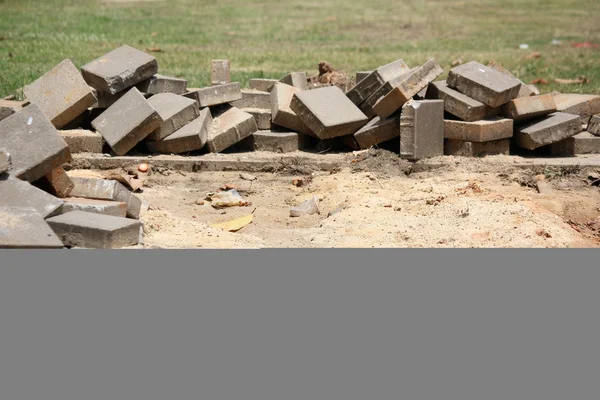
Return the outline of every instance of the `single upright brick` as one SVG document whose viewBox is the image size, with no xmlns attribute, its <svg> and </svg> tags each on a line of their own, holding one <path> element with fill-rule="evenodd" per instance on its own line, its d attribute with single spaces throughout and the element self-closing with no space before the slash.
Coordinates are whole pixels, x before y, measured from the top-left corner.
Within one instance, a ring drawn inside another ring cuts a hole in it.
<svg viewBox="0 0 600 400">
<path fill-rule="evenodd" d="M 109 200 L 88 199 L 84 198 L 71 197 L 69 198 L 65 198 L 63 203 L 59 211 L 60 214 L 64 214 L 73 211 L 82 211 L 107 215 L 124 218 L 126 217 L 127 203 Z"/>
<path fill-rule="evenodd" d="M 95 119 L 92 123 L 93 128 L 100 133 L 116 154 L 120 155 L 124 155 L 138 143 L 144 139 L 155 130 L 160 127 L 163 121 L 159 114 L 140 93 L 137 88 L 132 88 L 129 92 L 122 97 L 114 104 Z"/>
<path fill-rule="evenodd" d="M 271 122 L 272 117 L 271 110 L 260 109 L 254 108 L 242 108 L 242 111 L 246 112 L 252 115 L 255 119 L 257 126 L 259 130 L 269 130 L 273 127 Z"/>
<path fill-rule="evenodd" d="M 230 105 L 240 108 L 270 109 L 271 109 L 271 94 L 268 92 L 259 91 L 250 89 L 241 89 L 242 99 L 231 102 L 230 101 Z"/>
<path fill-rule="evenodd" d="M 28 207 L 7 207 L 0 204 L 0 248 L 21 249 L 41 249 L 64 248 L 63 244 L 40 214 L 34 208 Z"/>
<path fill-rule="evenodd" d="M 306 73 L 302 72 L 292 72 L 282 78 L 279 82 L 295 87 L 301 90 L 308 90 L 308 86 Z"/>
<path fill-rule="evenodd" d="M 38 106 L 32 104 L 0 122 L 0 146 L 12 156 L 12 166 L 11 174 L 21 179 L 32 182 L 42 177 L 63 164 L 71 160 L 68 145 Z"/>
<path fill-rule="evenodd" d="M 387 82 L 410 71 L 404 60 L 400 59 L 385 65 L 378 68 L 366 77 L 360 81 L 357 80 L 357 83 L 346 95 L 354 104 L 358 106 L 379 89 Z"/>
<path fill-rule="evenodd" d="M 578 115 L 584 120 L 596 114 L 600 114 L 600 96 L 583 94 L 558 94 L 553 97 L 557 106 L 557 110 L 560 112 Z"/>
<path fill-rule="evenodd" d="M 141 225 L 139 221 L 95 213 L 80 211 L 73 211 L 47 219 L 47 222 L 53 230 L 66 246 L 73 247 L 96 248 L 118 248 L 128 246 L 137 245 L 139 238 Z"/>
<path fill-rule="evenodd" d="M 226 107 L 215 115 L 212 128 L 209 133 L 207 142 L 208 150 L 214 153 L 220 152 L 230 147 L 248 137 L 258 130 L 256 123 L 253 116 L 235 107 Z"/>
<path fill-rule="evenodd" d="M 490 107 L 498 107 L 517 97 L 519 93 L 521 85 L 520 81 L 495 69 L 483 65 L 475 61 L 472 61 L 450 70 L 447 80 L 448 86 Z"/>
<path fill-rule="evenodd" d="M 73 197 L 88 198 L 102 200 L 111 200 L 127 203 L 127 216 L 135 219 L 139 219 L 142 206 L 141 200 L 122 184 L 116 181 L 94 178 L 70 176 L 74 184 L 74 187 L 70 194 Z"/>
<path fill-rule="evenodd" d="M 28 100 L 33 104 L 37 105 L 48 118 L 56 128 L 61 128 L 81 114 L 96 103 L 97 99 L 73 63 L 68 59 L 63 61 L 51 70 L 29 85 L 24 87 L 23 91 Z"/>
<path fill-rule="evenodd" d="M 274 86 L 278 81 L 275 79 L 269 79 L 258 78 L 254 79 L 250 79 L 249 82 L 249 88 L 255 90 L 266 92 L 271 92 L 271 91 Z"/>
<path fill-rule="evenodd" d="M 400 156 L 405 159 L 416 160 L 438 156 L 444 155 L 444 108 L 443 101 L 439 100 L 425 100 L 419 101 L 411 100 L 403 105 L 400 120 Z"/>
<path fill-rule="evenodd" d="M 486 142 L 476 142 L 451 139 L 445 139 L 444 144 L 444 154 L 447 155 L 469 157 L 480 157 L 488 155 L 510 155 L 510 139 L 504 139 Z"/>
<path fill-rule="evenodd" d="M 69 147 L 71 153 L 80 153 L 84 152 L 93 153 L 102 153 L 103 147 L 103 138 L 99 133 L 88 130 L 79 129 L 77 130 L 68 130 L 58 131 Z"/>
<path fill-rule="evenodd" d="M 201 108 L 219 105 L 222 104 L 229 103 L 236 100 L 240 100 L 242 97 L 240 86 L 241 85 L 237 82 L 193 90 L 185 94 L 186 97 L 196 100 Z"/>
<path fill-rule="evenodd" d="M 211 83 L 213 86 L 226 84 L 231 82 L 230 71 L 230 60 L 211 60 Z"/>
<path fill-rule="evenodd" d="M 159 141 L 146 141 L 147 146 L 150 151 L 169 154 L 170 153 L 176 154 L 189 152 L 202 149 L 207 141 L 209 132 L 213 122 L 210 110 L 209 108 L 205 108 L 200 111 L 199 117 L 195 119 L 172 134 L 165 138 Z"/>
<path fill-rule="evenodd" d="M 481 120 L 496 115 L 500 111 L 500 107 L 494 108 L 490 107 L 459 92 L 448 87 L 445 81 L 434 82 L 428 85 L 426 96 L 427 99 L 439 99 L 444 101 L 444 107 L 445 111 L 457 117 L 462 120 L 471 122 Z"/>
<path fill-rule="evenodd" d="M 83 77 L 88 84 L 100 91 L 106 92 L 114 94 L 131 87 L 151 77 L 157 73 L 158 67 L 157 60 L 152 56 L 129 46 L 124 45 L 87 64 L 81 68 Z"/>
<path fill-rule="evenodd" d="M 143 93 L 152 94 L 171 93 L 182 95 L 187 91 L 187 80 L 179 78 L 165 76 L 163 75 L 157 74 L 137 84 L 136 87 Z"/>
<path fill-rule="evenodd" d="M 302 136 L 295 132 L 283 132 L 261 131 L 257 131 L 252 136 L 253 151 L 263 151 L 279 153 L 285 153 L 297 151 L 302 147 Z"/>
<path fill-rule="evenodd" d="M 554 98 L 551 94 L 543 94 L 545 95 L 523 97 L 511 100 L 507 104 L 503 106 L 501 114 L 516 121 L 523 121 L 547 115 L 556 111 L 557 107 Z"/>
<path fill-rule="evenodd" d="M 382 120 L 378 117 L 376 117 L 354 134 L 354 138 L 359 148 L 364 149 L 371 147 L 400 136 L 400 116 L 397 116 Z"/>
<path fill-rule="evenodd" d="M 357 71 L 355 75 L 355 80 L 357 84 L 359 83 L 369 75 L 373 73 L 375 71 Z"/>
<path fill-rule="evenodd" d="M 549 115 L 543 120 L 532 123 L 519 128 L 515 135 L 516 143 L 521 147 L 532 150 L 542 146 L 558 142 L 573 136 L 582 131 L 581 118 L 576 115 L 558 112 Z"/>
<path fill-rule="evenodd" d="M 148 136 L 149 140 L 158 141 L 165 138 L 199 116 L 199 112 L 198 103 L 194 100 L 171 93 L 163 93 L 155 95 L 148 99 L 148 103 L 156 110 L 163 121 L 161 125 Z"/>
<path fill-rule="evenodd" d="M 595 115 L 590 118 L 587 129 L 588 132 L 596 136 L 600 136 L 600 115 Z"/>
<path fill-rule="evenodd" d="M 451 139 L 476 142 L 486 142 L 509 138 L 513 137 L 513 120 L 494 117 L 489 119 L 472 122 L 449 120 L 444 120 L 444 138 Z"/>
<path fill-rule="evenodd" d="M 388 117 L 402 107 L 406 102 L 410 100 L 418 93 L 426 87 L 444 71 L 433 59 L 429 61 L 409 74 L 402 82 L 389 93 L 379 100 L 375 105 L 373 109 L 378 116 L 383 119 Z"/>
<path fill-rule="evenodd" d="M 295 93 L 291 102 L 290 107 L 303 122 L 321 139 L 326 139 L 353 134 L 368 122 L 368 118 L 347 98 L 342 90 L 335 86 L 331 86 L 303 92 Z"/>
<path fill-rule="evenodd" d="M 19 111 L 24 107 L 26 102 L 17 101 L 9 100 L 4 100 L 0 99 L 0 121 Z"/>
<path fill-rule="evenodd" d="M 56 213 L 63 203 L 63 201 L 48 193 L 36 187 L 25 181 L 10 176 L 0 178 L 0 205 L 8 207 L 33 207 L 41 217 L 45 218 Z M 0 218 L 0 226 L 3 224 Z"/>
<path fill-rule="evenodd" d="M 34 183 L 38 187 L 57 197 L 62 198 L 68 197 L 75 186 L 65 171 L 62 167 L 58 167 Z"/>
<path fill-rule="evenodd" d="M 273 124 L 310 136 L 316 136 L 311 130 L 296 114 L 290 107 L 292 99 L 295 93 L 301 92 L 300 89 L 281 83 L 276 83 L 271 91 L 271 111 Z"/>
<path fill-rule="evenodd" d="M 520 82 L 520 86 L 519 91 L 517 98 L 527 97 L 530 96 L 539 95 L 540 93 L 535 86 L 531 85 L 527 85 L 514 76 L 511 72 L 506 69 L 501 65 L 495 61 L 493 61 L 488 64 L 488 66 Z"/>
<path fill-rule="evenodd" d="M 574 154 L 600 154 L 600 137 L 594 135 L 588 132 L 582 132 L 566 140 L 572 140 L 574 143 Z"/>
</svg>

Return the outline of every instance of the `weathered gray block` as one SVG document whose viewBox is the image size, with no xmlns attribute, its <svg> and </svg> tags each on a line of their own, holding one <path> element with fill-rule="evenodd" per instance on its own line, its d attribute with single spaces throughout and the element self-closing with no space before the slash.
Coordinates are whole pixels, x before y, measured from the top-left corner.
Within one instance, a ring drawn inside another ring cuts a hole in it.
<svg viewBox="0 0 600 400">
<path fill-rule="evenodd" d="M 378 90 L 387 82 L 410 71 L 404 60 L 400 59 L 385 65 L 378 68 L 366 77 L 360 81 L 357 80 L 357 83 L 346 95 L 354 104 L 358 106 Z"/>
<path fill-rule="evenodd" d="M 228 107 L 218 113 L 213 120 L 213 126 L 209 133 L 207 142 L 208 150 L 214 153 L 220 152 L 250 136 L 258 130 L 255 120 L 253 116 L 235 107 Z"/>
<path fill-rule="evenodd" d="M 113 105 L 92 121 L 92 127 L 99 132 L 116 154 L 121 155 L 125 154 L 138 143 L 144 139 L 160 126 L 163 121 L 159 114 L 148 102 L 136 88 L 132 88 Z"/>
<path fill-rule="evenodd" d="M 207 141 L 209 132 L 213 122 L 210 110 L 209 108 L 205 108 L 200 111 L 199 117 L 192 121 L 164 139 L 157 141 L 150 141 L 146 142 L 148 149 L 153 152 L 178 154 L 202 149 Z"/>
<path fill-rule="evenodd" d="M 588 132 L 596 136 L 600 136 L 600 115 L 595 115 L 590 118 L 587 129 Z"/>
<path fill-rule="evenodd" d="M 418 160 L 431 157 L 440 156 L 444 154 L 444 105 L 442 100 L 425 100 L 419 101 L 411 100 L 402 107 L 402 111 L 400 119 L 400 157 L 411 160 Z"/>
<path fill-rule="evenodd" d="M 594 135 L 588 132 L 582 132 L 566 140 L 574 140 L 574 150 L 575 154 L 600 154 L 600 137 Z"/>
<path fill-rule="evenodd" d="M 0 150 L 0 175 L 1 175 L 8 171 L 12 168 L 12 162 L 11 157 L 9 153 L 1 149 Z"/>
<path fill-rule="evenodd" d="M 111 200 L 121 202 L 127 203 L 127 216 L 135 219 L 139 219 L 142 206 L 141 200 L 122 184 L 118 181 L 93 178 L 70 176 L 74 184 L 74 187 L 70 194 L 71 197 L 76 197 L 103 200 Z"/>
<path fill-rule="evenodd" d="M 33 104 L 37 105 L 48 118 L 56 128 L 61 128 L 81 114 L 96 103 L 97 99 L 73 63 L 67 59 L 62 62 L 31 84 L 24 87 L 23 91 L 28 100 Z"/>
<path fill-rule="evenodd" d="M 32 207 L 44 218 L 54 214 L 59 208 L 62 205 L 63 201 L 34 186 L 27 182 L 13 177 L 2 177 L 0 180 L 0 206 L 13 207 Z"/>
<path fill-rule="evenodd" d="M 428 85 L 426 96 L 427 99 L 438 99 L 444 101 L 444 107 L 445 111 L 459 118 L 464 121 L 469 121 L 469 122 L 481 120 L 498 114 L 500 107 L 492 108 L 457 91 L 448 87 L 445 81 L 434 82 Z"/>
<path fill-rule="evenodd" d="M 511 138 L 513 134 L 514 121 L 510 119 L 506 119 L 495 117 L 484 120 L 472 122 L 449 120 L 444 120 L 444 138 L 467 141 L 480 142 L 496 141 L 497 140 Z"/>
<path fill-rule="evenodd" d="M 540 93 L 538 89 L 533 85 L 528 85 L 524 83 L 514 76 L 513 74 L 498 63 L 493 61 L 488 64 L 488 66 L 520 82 L 519 92 L 516 98 L 520 98 L 530 96 L 539 95 Z"/>
<path fill-rule="evenodd" d="M 376 117 L 354 134 L 354 138 L 359 148 L 364 149 L 368 148 L 400 136 L 400 120 L 399 116 L 398 116 L 382 120 L 378 117 Z"/>
<path fill-rule="evenodd" d="M 165 138 L 199 116 L 199 111 L 198 104 L 195 100 L 174 94 L 170 93 L 163 93 L 152 96 L 147 102 L 157 111 L 163 121 L 161 125 L 148 136 L 149 140 L 158 141 Z"/>
<path fill-rule="evenodd" d="M 315 137 L 316 136 L 311 130 L 296 114 L 290 107 L 293 95 L 302 91 L 300 89 L 281 83 L 276 83 L 271 91 L 271 111 L 273 124 L 307 135 Z"/>
<path fill-rule="evenodd" d="M 554 96 L 558 111 L 561 112 L 578 115 L 584 120 L 596 114 L 600 114 L 600 96 L 583 94 L 558 94 Z"/>
<path fill-rule="evenodd" d="M 25 248 L 62 248 L 63 244 L 47 223 L 34 208 L 28 207 L 7 207 L 1 204 L 0 209 L 0 248 L 24 249 Z"/>
<path fill-rule="evenodd" d="M 53 230 L 62 241 L 65 246 L 73 247 L 96 248 L 117 248 L 135 245 L 138 243 L 141 225 L 139 221 L 89 212 L 79 211 L 73 211 L 60 215 L 48 219 L 47 222 Z"/>
<path fill-rule="evenodd" d="M 434 60 L 430 60 L 422 66 L 413 71 L 409 72 L 407 76 L 390 92 L 382 98 L 373 106 L 373 110 L 380 118 L 385 119 L 402 107 L 406 102 L 410 100 L 418 93 L 426 87 L 444 71 Z"/>
<path fill-rule="evenodd" d="M 240 100 L 242 97 L 240 86 L 241 85 L 237 82 L 226 84 L 193 90 L 185 94 L 186 97 L 196 100 L 201 108 L 223 104 L 232 102 L 236 100 Z"/>
<path fill-rule="evenodd" d="M 81 69 L 83 77 L 88 84 L 99 91 L 115 94 L 157 74 L 158 68 L 157 60 L 152 56 L 129 46 L 124 45 L 85 65 Z"/>
<path fill-rule="evenodd" d="M 303 92 L 295 93 L 291 102 L 290 107 L 302 121 L 306 125 L 321 139 L 326 139 L 353 134 L 367 123 L 368 119 L 345 95 L 341 89 L 335 86 L 331 86 Z"/>
<path fill-rule="evenodd" d="M 515 134 L 516 143 L 521 147 L 532 150 L 545 145 L 558 142 L 573 136 L 582 131 L 581 118 L 576 115 L 558 112 L 550 115 L 543 120 L 526 125 L 518 129 Z"/>
<path fill-rule="evenodd" d="M 173 93 L 174 94 L 183 95 L 187 89 L 187 80 L 179 78 L 165 76 L 163 75 L 157 74 L 137 84 L 136 86 L 140 92 L 148 94 Z"/>
<path fill-rule="evenodd" d="M 127 205 L 125 202 L 121 202 L 108 200 L 104 200 L 81 198 L 72 197 L 70 198 L 65 198 L 63 203 L 59 210 L 60 215 L 73 211 L 82 211 L 107 215 L 124 218 L 126 217 Z"/>
<path fill-rule="evenodd" d="M 102 136 L 97 132 L 86 130 L 64 130 L 58 132 L 67 144 L 71 153 L 81 153 L 85 152 L 92 153 L 102 153 L 103 144 L 104 142 Z"/>
<path fill-rule="evenodd" d="M 447 155 L 469 157 L 479 157 L 487 155 L 510 155 L 510 139 L 506 139 L 484 142 L 477 142 L 449 139 L 445 139 L 444 144 L 444 154 Z"/>
<path fill-rule="evenodd" d="M 490 67 L 485 66 L 475 61 L 472 61 L 450 70 L 447 80 L 448 86 L 490 107 L 498 107 L 517 97 L 521 87 L 521 83 L 519 80 Z"/>
<path fill-rule="evenodd" d="M 259 91 L 250 89 L 241 89 L 242 99 L 231 102 L 230 101 L 230 105 L 240 108 L 271 109 L 271 94 L 268 92 Z"/>
<path fill-rule="evenodd" d="M 368 98 L 360 104 L 359 109 L 370 119 L 374 118 L 376 114 L 373 108 L 378 101 L 386 95 L 390 93 L 393 89 L 399 85 L 412 73 L 418 70 L 419 67 L 415 67 L 408 72 L 389 81 L 384 84 L 381 88 L 376 91 Z"/>
<path fill-rule="evenodd" d="M 26 102 L 17 101 L 9 100 L 4 100 L 0 99 L 0 121 L 21 110 L 25 106 Z"/>
<path fill-rule="evenodd" d="M 266 110 L 265 109 L 249 108 L 242 108 L 242 111 L 246 112 L 252 115 L 255 119 L 257 126 L 259 130 L 270 130 L 272 126 L 271 120 L 272 116 L 270 109 Z"/>
<path fill-rule="evenodd" d="M 297 151 L 302 147 L 301 141 L 303 136 L 294 132 L 283 132 L 257 131 L 252 136 L 253 147 L 254 151 L 263 151 L 279 153 L 285 153 Z"/>
<path fill-rule="evenodd" d="M 266 92 L 271 92 L 271 91 L 273 87 L 278 81 L 275 79 L 265 79 L 260 78 L 256 79 L 250 79 L 249 82 L 249 88 L 255 90 Z"/>
<path fill-rule="evenodd" d="M 279 82 L 295 87 L 301 90 L 308 90 L 308 86 L 306 73 L 302 72 L 292 72 L 282 78 Z"/>
<path fill-rule="evenodd" d="M 62 167 L 58 167 L 34 183 L 37 187 L 59 198 L 63 198 L 68 197 L 74 186 L 74 185 L 64 169 Z"/>
<path fill-rule="evenodd" d="M 545 95 L 523 97 L 511 100 L 502 107 L 501 114 L 505 117 L 510 118 L 516 121 L 523 121 L 547 115 L 556 111 L 557 107 L 554 98 L 551 94 L 543 94 Z"/>
<path fill-rule="evenodd" d="M 211 83 L 213 86 L 226 84 L 231 82 L 230 73 L 230 60 L 211 60 Z"/>
<path fill-rule="evenodd" d="M 375 71 L 357 71 L 355 75 L 355 79 L 356 83 L 359 83 L 369 75 Z"/>
<path fill-rule="evenodd" d="M 71 157 L 68 146 L 48 119 L 36 105 L 32 104 L 0 122 L 0 146 L 12 156 L 12 167 L 11 174 L 21 179 L 32 182 L 42 177 L 54 169 L 71 160 Z"/>
</svg>

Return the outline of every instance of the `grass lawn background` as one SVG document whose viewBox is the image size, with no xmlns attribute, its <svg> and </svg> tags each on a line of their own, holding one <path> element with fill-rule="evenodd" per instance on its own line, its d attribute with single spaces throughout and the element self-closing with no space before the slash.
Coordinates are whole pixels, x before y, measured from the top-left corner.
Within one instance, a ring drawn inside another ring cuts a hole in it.
<svg viewBox="0 0 600 400">
<path fill-rule="evenodd" d="M 76 0 L 0 0 L 0 97 L 12 94 L 22 95 L 19 89 L 37 78 L 65 58 L 69 58 L 79 67 L 120 45 L 127 44 L 142 50 L 158 46 L 163 52 L 152 53 L 158 58 L 160 73 L 186 78 L 190 87 L 209 85 L 209 65 L 212 58 L 228 58 L 232 64 L 232 79 L 245 85 L 253 77 L 278 78 L 292 71 L 305 71 L 311 75 L 317 74 L 317 63 L 323 59 L 350 75 L 359 70 L 369 70 L 401 57 L 412 67 L 434 57 L 444 68 L 446 76 L 454 60 L 498 61 L 527 83 L 539 77 L 551 81 L 549 85 L 538 85 L 542 92 L 556 91 L 600 94 L 600 48 L 576 48 L 570 43 L 587 41 L 600 44 L 600 0 L 491 0 L 385 1 L 379 0 L 293 1 L 174 0 L 170 1 Z M 551 82 L 556 78 L 574 78 L 584 74 L 591 82 L 585 85 L 562 85 Z M 533 52 L 542 53 L 540 58 L 526 59 Z M 519 49 L 519 44 L 529 44 L 529 50 Z M 562 40 L 562 45 L 552 45 L 553 39 Z"/>
</svg>

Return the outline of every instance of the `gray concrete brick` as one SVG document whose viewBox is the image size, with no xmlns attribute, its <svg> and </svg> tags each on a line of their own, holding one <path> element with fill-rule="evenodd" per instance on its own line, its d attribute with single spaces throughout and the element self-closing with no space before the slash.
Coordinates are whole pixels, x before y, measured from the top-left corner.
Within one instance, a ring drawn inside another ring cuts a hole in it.
<svg viewBox="0 0 600 400">
<path fill-rule="evenodd" d="M 569 137 L 569 138 L 552 143 L 548 145 L 542 146 L 532 152 L 534 155 L 538 155 L 535 153 L 543 154 L 545 153 L 551 157 L 575 157 L 575 144 L 574 137 Z"/>
<path fill-rule="evenodd" d="M 362 149 L 366 149 L 392 139 L 396 138 L 400 136 L 400 117 L 397 116 L 382 120 L 378 117 L 376 117 L 353 135 L 358 148 Z M 350 147 L 355 147 L 351 145 Z"/>
<path fill-rule="evenodd" d="M 480 157 L 488 155 L 510 155 L 510 139 L 506 139 L 484 142 L 476 142 L 451 139 L 445 139 L 444 144 L 444 154 L 447 155 L 469 157 Z"/>
<path fill-rule="evenodd" d="M 515 131 L 515 141 L 519 146 L 530 150 L 566 139 L 573 136 L 582 131 L 581 118 L 576 115 L 558 112 L 550 115 L 541 121 L 537 121 L 519 128 Z"/>
<path fill-rule="evenodd" d="M 83 77 L 88 84 L 100 91 L 115 94 L 133 86 L 151 77 L 157 73 L 158 69 L 157 60 L 152 56 L 129 46 L 124 45 L 83 66 L 81 70 Z"/>
<path fill-rule="evenodd" d="M 0 177 L 0 205 L 8 207 L 32 207 L 44 218 L 56 213 L 63 201 L 36 187 L 25 181 L 12 177 L 5 177 Z"/>
<path fill-rule="evenodd" d="M 67 198 L 73 189 L 74 185 L 64 169 L 62 167 L 58 167 L 35 182 L 34 185 L 43 190 L 59 198 Z"/>
<path fill-rule="evenodd" d="M 140 92 L 148 94 L 172 93 L 174 94 L 183 95 L 187 90 L 187 80 L 183 79 L 157 74 L 137 84 L 136 86 Z"/>
<path fill-rule="evenodd" d="M 34 208 L 28 207 L 12 207 L 0 206 L 0 248 L 25 249 L 37 249 L 64 248 L 63 244 L 47 223 Z"/>
<path fill-rule="evenodd" d="M 583 94 L 558 94 L 553 97 L 557 106 L 557 110 L 560 112 L 578 115 L 584 120 L 596 114 L 600 114 L 600 96 Z"/>
<path fill-rule="evenodd" d="M 270 92 L 266 92 L 249 89 L 242 89 L 242 99 L 231 102 L 230 101 L 230 105 L 240 108 L 245 108 L 266 109 L 271 110 L 271 96 Z"/>
<path fill-rule="evenodd" d="M 400 59 L 378 68 L 366 77 L 360 81 L 357 80 L 357 84 L 352 89 L 348 91 L 346 95 L 354 104 L 358 106 L 371 96 L 387 82 L 410 71 L 404 60 Z"/>
<path fill-rule="evenodd" d="M 130 218 L 139 219 L 142 206 L 141 200 L 122 184 L 118 181 L 75 176 L 69 176 L 74 183 L 74 187 L 70 194 L 71 197 L 76 197 L 103 200 L 111 200 L 121 202 L 127 203 L 127 216 Z"/>
<path fill-rule="evenodd" d="M 7 152 L 1 149 L 0 150 L 0 176 L 6 172 L 8 172 L 12 167 L 12 163 L 10 153 Z"/>
<path fill-rule="evenodd" d="M 375 71 L 357 71 L 355 75 L 355 80 L 357 84 L 359 83 L 369 75 Z"/>
<path fill-rule="evenodd" d="M 290 104 L 290 107 L 302 121 L 306 125 L 321 139 L 326 139 L 353 134 L 367 123 L 368 119 L 360 110 L 360 109 L 349 100 L 341 89 L 335 86 L 331 86 L 303 92 L 299 92 L 295 93 Z"/>
<path fill-rule="evenodd" d="M 583 132 L 576 135 L 569 139 L 574 141 L 574 154 L 600 154 L 600 137 L 592 134 L 588 132 Z"/>
<path fill-rule="evenodd" d="M 72 197 L 68 198 L 65 198 L 63 203 L 59 210 L 60 215 L 73 211 L 82 211 L 124 218 L 126 217 L 127 205 L 125 202 L 121 202 L 108 200 L 103 200 Z"/>
<path fill-rule="evenodd" d="M 587 129 L 588 132 L 596 136 L 600 136 L 600 115 L 595 115 L 590 118 Z"/>
<path fill-rule="evenodd" d="M 222 85 L 227 84 L 231 82 L 230 71 L 230 60 L 211 60 L 211 85 L 215 86 L 216 85 Z"/>
<path fill-rule="evenodd" d="M 434 60 L 430 60 L 422 66 L 411 72 L 390 92 L 378 101 L 373 107 L 374 112 L 381 118 L 385 119 L 401 108 L 406 102 L 410 100 L 418 93 L 426 87 L 444 71 Z"/>
<path fill-rule="evenodd" d="M 102 153 L 104 141 L 101 135 L 96 132 L 88 130 L 79 129 L 77 130 L 68 130 L 58 131 L 69 147 L 71 153 Z"/>
<path fill-rule="evenodd" d="M 72 247 L 97 248 L 118 248 L 135 245 L 138 243 L 141 225 L 139 221 L 89 212 L 79 211 L 72 211 L 46 220 L 52 229 L 62 241 L 65 246 Z"/>
<path fill-rule="evenodd" d="M 449 139 L 478 142 L 483 142 L 494 141 L 513 137 L 513 130 L 514 124 L 513 120 L 495 117 L 484 120 L 471 122 L 450 120 L 444 120 L 444 138 Z"/>
<path fill-rule="evenodd" d="M 400 156 L 405 159 L 414 160 L 444 155 L 444 105 L 442 100 L 427 100 L 419 101 L 411 100 L 403 105 L 400 120 Z"/>
<path fill-rule="evenodd" d="M 544 116 L 555 112 L 557 108 L 554 98 L 551 94 L 543 94 L 545 95 L 523 97 L 511 100 L 502 107 L 501 115 L 507 118 L 510 118 L 516 121 L 524 121 Z"/>
<path fill-rule="evenodd" d="M 26 102 L 8 100 L 4 100 L 0 99 L 0 121 L 19 111 L 24 107 Z"/>
<path fill-rule="evenodd" d="M 310 136 L 317 137 L 311 130 L 296 114 L 290 107 L 291 102 L 294 94 L 302 92 L 300 89 L 281 83 L 276 83 L 271 91 L 271 105 L 272 123 L 297 132 Z"/>
<path fill-rule="evenodd" d="M 519 80 L 490 67 L 485 66 L 475 61 L 472 61 L 450 70 L 447 80 L 448 86 L 490 107 L 499 107 L 518 96 L 522 84 Z"/>
<path fill-rule="evenodd" d="M 147 138 L 153 141 L 159 141 L 167 137 L 193 120 L 200 116 L 198 104 L 195 100 L 171 93 L 163 93 L 152 96 L 148 101 L 148 104 L 157 111 L 163 121 L 160 126 L 151 133 Z"/>
<path fill-rule="evenodd" d="M 146 143 L 149 150 L 154 152 L 170 154 L 171 153 L 176 154 L 194 151 L 202 149 L 206 143 L 208 138 L 208 134 L 211 128 L 213 122 L 210 110 L 209 108 L 205 108 L 200 111 L 200 116 L 164 139 L 157 141 L 147 141 Z"/>
<path fill-rule="evenodd" d="M 303 135 L 293 132 L 283 132 L 259 131 L 252 134 L 252 142 L 254 151 L 262 151 L 280 153 L 285 153 L 297 151 L 302 148 L 301 142 Z"/>
<path fill-rule="evenodd" d="M 54 169 L 71 160 L 71 157 L 68 146 L 42 111 L 36 105 L 32 104 L 0 122 L 0 146 L 11 155 L 13 168 L 11 174 L 21 179 L 32 182 L 42 177 Z"/>
<path fill-rule="evenodd" d="M 242 111 L 246 112 L 252 115 L 255 119 L 257 126 L 259 130 L 270 130 L 272 127 L 272 123 L 271 119 L 272 117 L 271 110 L 260 109 L 254 108 L 242 108 Z"/>
<path fill-rule="evenodd" d="M 500 107 L 492 108 L 457 91 L 448 87 L 445 81 L 434 82 L 428 85 L 426 99 L 439 99 L 444 101 L 444 107 L 445 111 L 464 121 L 473 122 L 497 115 L 500 111 Z"/>
<path fill-rule="evenodd" d="M 527 97 L 530 96 L 539 95 L 540 93 L 535 86 L 531 85 L 527 85 L 514 76 L 511 72 L 506 69 L 501 65 L 495 61 L 493 61 L 488 64 L 488 66 L 520 82 L 520 86 L 519 91 L 517 98 Z"/>
<path fill-rule="evenodd" d="M 137 88 L 132 88 L 114 104 L 92 121 L 92 127 L 99 132 L 116 154 L 120 155 L 124 155 L 138 143 L 143 140 L 161 125 L 163 121 L 159 114 L 147 101 Z"/>
<path fill-rule="evenodd" d="M 282 78 L 279 82 L 286 84 L 290 86 L 295 87 L 301 90 L 308 90 L 307 76 L 305 72 L 292 72 Z"/>
<path fill-rule="evenodd" d="M 232 146 L 253 134 L 258 130 L 255 120 L 253 116 L 235 107 L 229 107 L 221 110 L 214 116 L 212 128 L 209 133 L 207 142 L 208 150 L 214 153 L 220 152 Z"/>
<path fill-rule="evenodd" d="M 73 63 L 67 59 L 62 62 L 31 84 L 24 87 L 23 91 L 28 100 L 33 104 L 37 105 L 48 118 L 56 128 L 61 128 L 84 112 L 96 103 L 97 99 Z"/>
<path fill-rule="evenodd" d="M 249 88 L 253 90 L 256 90 L 266 92 L 271 92 L 271 91 L 273 87 L 278 81 L 275 79 L 268 79 L 258 78 L 256 79 L 250 79 L 249 82 Z"/>
<path fill-rule="evenodd" d="M 415 72 L 420 67 L 415 67 L 408 72 L 387 82 L 379 89 L 373 93 L 370 97 L 360 104 L 359 109 L 370 119 L 374 118 L 376 114 L 373 108 L 378 101 L 383 97 L 388 94 L 396 87 L 402 83 L 410 74 Z"/>
<path fill-rule="evenodd" d="M 184 96 L 196 100 L 201 108 L 219 105 L 242 99 L 242 95 L 239 82 L 237 82 L 197 89 L 192 91 L 188 91 Z"/>
</svg>

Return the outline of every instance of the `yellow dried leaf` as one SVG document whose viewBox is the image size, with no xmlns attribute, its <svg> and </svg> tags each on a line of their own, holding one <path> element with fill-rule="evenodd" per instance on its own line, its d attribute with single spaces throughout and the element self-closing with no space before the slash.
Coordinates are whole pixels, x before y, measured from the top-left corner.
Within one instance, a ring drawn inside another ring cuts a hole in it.
<svg viewBox="0 0 600 400">
<path fill-rule="evenodd" d="M 249 214 L 249 215 L 228 221 L 212 225 L 213 227 L 225 230 L 231 232 L 236 232 L 249 224 L 253 221 L 253 214 Z"/>
</svg>

